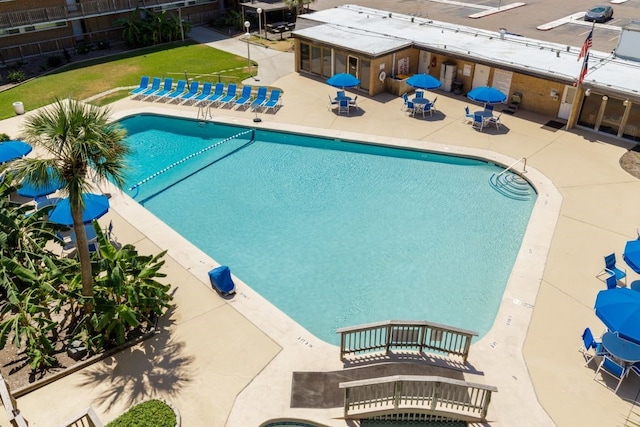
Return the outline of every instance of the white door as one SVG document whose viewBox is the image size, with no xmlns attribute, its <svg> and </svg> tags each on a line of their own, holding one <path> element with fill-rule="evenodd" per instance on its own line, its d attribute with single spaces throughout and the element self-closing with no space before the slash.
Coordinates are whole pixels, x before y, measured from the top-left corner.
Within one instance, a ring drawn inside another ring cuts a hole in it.
<svg viewBox="0 0 640 427">
<path fill-rule="evenodd" d="M 488 86 L 489 75 L 490 71 L 490 67 L 484 65 L 476 64 L 474 71 L 472 85 L 472 89 L 478 87 L 484 86 Z"/>
<path fill-rule="evenodd" d="M 567 85 L 566 84 L 563 93 L 562 98 L 558 112 L 558 118 L 568 120 L 572 109 L 576 94 L 577 90 L 575 87 Z"/>
<path fill-rule="evenodd" d="M 429 52 L 424 51 L 420 51 L 418 67 L 418 73 L 424 74 L 428 74 L 429 73 L 430 63 L 430 59 L 431 53 Z"/>
</svg>

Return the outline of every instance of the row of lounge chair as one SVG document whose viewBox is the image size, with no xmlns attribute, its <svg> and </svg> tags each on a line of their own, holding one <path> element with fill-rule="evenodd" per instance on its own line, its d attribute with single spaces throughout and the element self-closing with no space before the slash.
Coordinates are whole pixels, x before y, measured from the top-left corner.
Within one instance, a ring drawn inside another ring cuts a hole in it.
<svg viewBox="0 0 640 427">
<path fill-rule="evenodd" d="M 258 87 L 254 97 L 253 92 L 254 87 L 249 85 L 243 86 L 241 92 L 238 92 L 238 86 L 232 82 L 226 86 L 222 83 L 205 82 L 201 84 L 195 80 L 188 84 L 186 80 L 177 80 L 175 87 L 173 78 L 165 78 L 163 83 L 161 78 L 155 77 L 151 80 L 148 76 L 143 76 L 138 87 L 132 90 L 130 94 L 139 99 L 151 101 L 161 101 L 169 103 L 185 104 L 205 106 L 223 106 L 227 105 L 231 108 L 260 109 L 264 112 L 270 111 L 275 112 L 281 107 L 281 93 L 280 89 L 273 89 L 268 95 L 268 88 L 264 86 Z"/>
</svg>

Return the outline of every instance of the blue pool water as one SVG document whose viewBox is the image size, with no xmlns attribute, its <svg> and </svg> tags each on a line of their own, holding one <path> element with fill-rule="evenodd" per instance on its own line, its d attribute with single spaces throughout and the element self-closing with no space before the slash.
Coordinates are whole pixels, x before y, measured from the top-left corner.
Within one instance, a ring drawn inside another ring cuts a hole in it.
<svg viewBox="0 0 640 427">
<path fill-rule="evenodd" d="M 128 192 L 158 217 L 237 276 L 319 338 L 337 345 L 336 328 L 384 320 L 427 320 L 486 333 L 492 325 L 535 201 L 535 193 L 529 201 L 514 200 L 497 193 L 488 183 L 490 176 L 503 168 L 477 160 L 289 134 L 255 130 L 255 142 L 251 143 L 252 131 L 194 156 Z M 128 188 L 177 161 L 247 129 L 238 127 L 142 114 L 120 121 L 129 133 L 127 140 L 133 150 Z"/>
</svg>

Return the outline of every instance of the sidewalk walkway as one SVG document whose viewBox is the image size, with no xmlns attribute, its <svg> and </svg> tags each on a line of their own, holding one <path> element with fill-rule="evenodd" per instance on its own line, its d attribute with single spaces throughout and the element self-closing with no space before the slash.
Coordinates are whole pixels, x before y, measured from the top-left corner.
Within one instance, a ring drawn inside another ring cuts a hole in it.
<svg viewBox="0 0 640 427">
<path fill-rule="evenodd" d="M 259 114 L 265 127 L 305 130 L 340 138 L 360 137 L 374 142 L 399 143 L 416 148 L 488 154 L 490 159 L 504 164 L 526 156 L 530 179 L 537 185 L 541 208 L 558 216 L 531 223 L 518 258 L 519 269 L 513 273 L 493 329 L 471 348 L 469 363 L 483 373 L 483 382 L 499 387 L 488 410 L 492 426 L 586 426 L 623 425 L 640 384 L 634 376 L 624 381 L 617 395 L 592 380 L 595 366 L 585 367 L 578 349 L 583 328 L 604 328 L 592 311 L 597 292 L 605 286 L 593 276 L 602 268 L 604 253 L 621 252 L 625 242 L 635 236 L 640 200 L 640 182 L 622 170 L 617 161 L 633 144 L 609 139 L 579 130 L 568 132 L 543 126 L 550 119 L 520 110 L 513 116 L 502 115 L 504 132 L 478 132 L 461 122 L 468 99 L 438 92 L 439 115 L 423 120 L 410 117 L 400 111 L 401 99 L 388 94 L 370 98 L 360 95 L 361 115 L 341 116 L 326 110 L 326 98 L 331 89 L 322 82 L 293 73 L 292 55 L 252 46 L 251 54 L 260 63 L 258 79 L 285 90 L 285 104 L 276 114 Z M 164 396 L 179 407 L 184 425 L 203 426 L 257 427 L 268 419 L 289 417 L 313 420 L 329 426 L 346 426 L 338 418 L 341 408 L 322 410 L 290 408 L 291 373 L 295 370 L 335 370 L 341 367 L 336 348 L 314 338 L 241 281 L 238 294 L 232 300 L 223 300 L 209 288 L 205 275 L 214 262 L 131 200 L 115 194 L 112 209 L 101 221 L 114 220 L 114 232 L 121 242 L 133 243 L 143 253 L 156 253 L 167 247 L 167 281 L 175 286 L 175 309 L 162 321 L 163 332 L 151 340 L 18 399 L 18 406 L 31 426 L 54 426 L 91 404 L 104 422 L 113 419 L 132 403 L 151 396 Z M 112 105 L 115 118 L 142 112 L 171 114 L 196 119 L 197 108 L 124 100 Z M 214 120 L 253 126 L 253 114 L 242 111 L 214 109 Z M 215 41 L 212 35 L 208 44 L 242 54 L 247 45 L 235 39 Z M 1 122 L 5 133 L 16 136 L 22 116 Z M 198 28 L 198 37 L 210 37 Z"/>
</svg>

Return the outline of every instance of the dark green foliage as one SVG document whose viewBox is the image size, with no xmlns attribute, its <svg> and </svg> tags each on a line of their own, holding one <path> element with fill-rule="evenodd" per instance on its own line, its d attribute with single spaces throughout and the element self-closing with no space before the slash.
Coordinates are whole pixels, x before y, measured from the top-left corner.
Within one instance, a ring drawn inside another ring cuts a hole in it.
<svg viewBox="0 0 640 427">
<path fill-rule="evenodd" d="M 177 419 L 174 411 L 164 402 L 157 400 L 149 400 L 134 406 L 122 415 L 106 425 L 106 427 L 175 427 Z"/>
<path fill-rule="evenodd" d="M 122 18 L 114 21 L 114 25 L 123 26 L 123 31 L 122 35 L 124 40 L 129 46 L 136 47 L 143 47 L 180 40 L 190 32 L 192 25 L 188 22 L 181 22 L 178 16 L 163 11 L 155 14 L 152 10 L 144 9 L 142 14 L 138 7 L 126 18 Z"/>
<path fill-rule="evenodd" d="M 26 80 L 26 75 L 24 71 L 20 70 L 15 70 L 10 72 L 9 72 L 7 76 L 7 81 L 11 83 L 19 83 L 25 80 Z"/>
<path fill-rule="evenodd" d="M 48 57 L 47 58 L 46 63 L 49 68 L 56 68 L 61 66 L 63 62 L 62 57 L 58 55 L 53 55 Z"/>
<path fill-rule="evenodd" d="M 0 141 L 8 141 L 12 139 L 5 133 L 0 133 Z"/>
<path fill-rule="evenodd" d="M 110 42 L 107 40 L 101 40 L 103 41 L 98 41 L 96 44 L 96 48 L 99 50 L 106 50 L 110 49 Z"/>
</svg>

